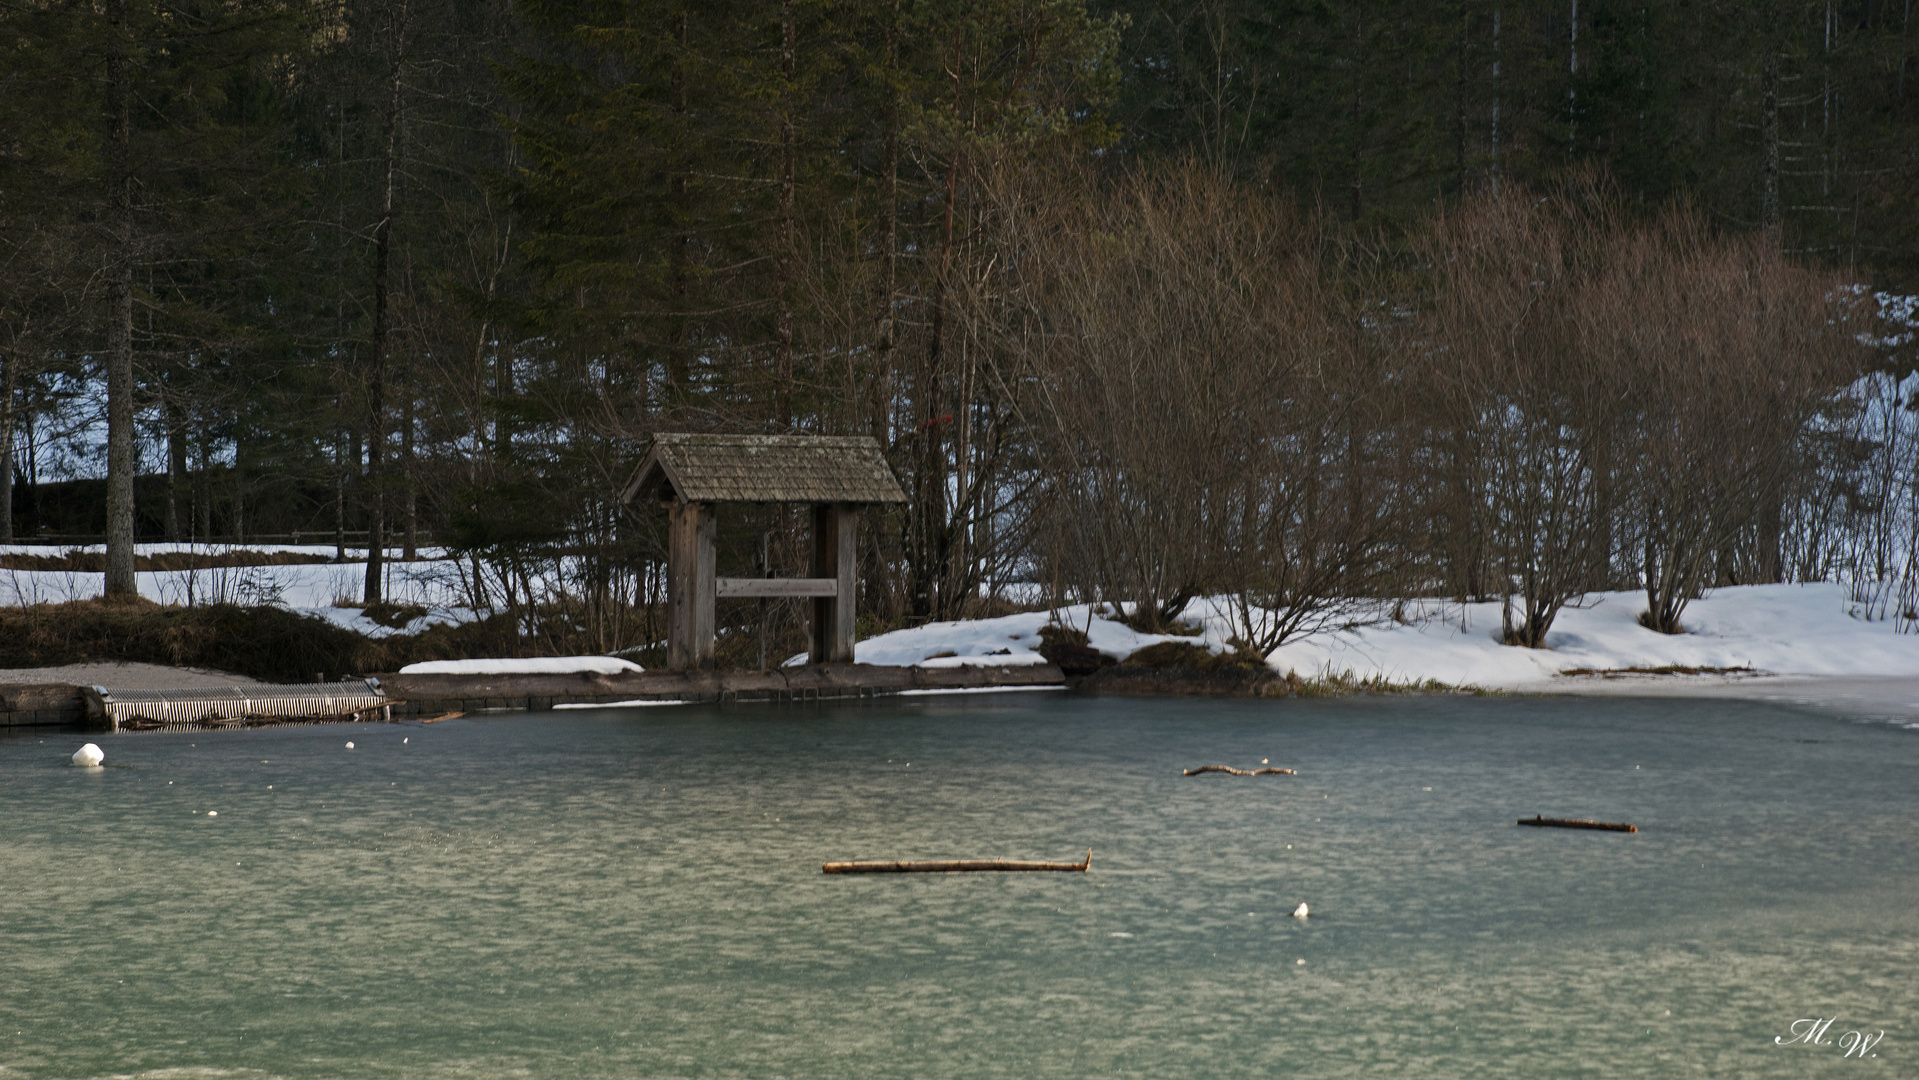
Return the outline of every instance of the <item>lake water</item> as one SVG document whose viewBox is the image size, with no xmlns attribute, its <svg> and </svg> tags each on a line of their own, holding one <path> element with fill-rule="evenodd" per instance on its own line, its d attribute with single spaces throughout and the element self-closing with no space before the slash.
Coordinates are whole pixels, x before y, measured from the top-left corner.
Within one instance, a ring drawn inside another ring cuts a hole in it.
<svg viewBox="0 0 1919 1080">
<path fill-rule="evenodd" d="M 813 708 L 662 709 L 505 715 L 439 723 L 99 736 L 109 768 L 71 768 L 77 734 L 0 738 L 0 1078 L 177 1077 L 1606 1077 L 1919 1076 L 1919 730 L 1752 702 L 1427 697 L 1263 702 L 1086 699 L 1030 693 Z M 1091 847 L 1092 873 L 823 876 L 826 860 L 961 857 L 1076 859 Z M 1514 827 L 1533 813 L 1638 823 L 1639 835 Z M 1298 768 L 1298 776 L 1181 776 L 1182 767 L 1261 762 Z M 1774 1044 L 1810 1018 L 1832 1018 L 1828 1045 Z M 1843 1056 L 1843 1035 L 1885 1032 L 1863 1060 Z"/>
</svg>

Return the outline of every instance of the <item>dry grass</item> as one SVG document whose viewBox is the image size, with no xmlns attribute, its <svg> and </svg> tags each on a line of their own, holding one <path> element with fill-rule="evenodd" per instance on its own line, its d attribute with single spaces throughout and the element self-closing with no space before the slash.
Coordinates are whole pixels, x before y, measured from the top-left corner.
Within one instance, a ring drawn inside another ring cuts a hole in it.
<svg viewBox="0 0 1919 1080">
<path fill-rule="evenodd" d="M 1361 678 L 1348 671 L 1336 673 L 1327 670 L 1316 676 L 1303 678 L 1295 672 L 1288 672 L 1283 681 L 1284 690 L 1275 686 L 1269 696 L 1331 697 L 1365 695 L 1404 694 L 1443 694 L 1481 696 L 1502 696 L 1497 692 L 1468 684 L 1454 685 L 1430 679 L 1420 680 L 1394 680 L 1378 675 Z"/>
</svg>

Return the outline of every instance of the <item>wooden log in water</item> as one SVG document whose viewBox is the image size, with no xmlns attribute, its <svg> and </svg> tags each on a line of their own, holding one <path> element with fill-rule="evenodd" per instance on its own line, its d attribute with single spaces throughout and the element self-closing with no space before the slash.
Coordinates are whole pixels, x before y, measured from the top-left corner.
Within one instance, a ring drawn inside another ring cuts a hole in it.
<svg viewBox="0 0 1919 1080">
<path fill-rule="evenodd" d="M 1083 862 L 1048 862 L 999 859 L 981 860 L 862 861 L 823 863 L 823 874 L 883 873 L 1005 872 L 1034 871 L 1086 872 L 1090 869 L 1091 849 Z"/>
<path fill-rule="evenodd" d="M 1532 819 L 1518 819 L 1517 824 L 1522 826 L 1551 827 L 1637 833 L 1638 829 L 1633 824 L 1603 822 L 1587 819 L 1550 819 L 1537 815 Z"/>
<path fill-rule="evenodd" d="M 429 719 L 424 719 L 419 722 L 423 724 L 431 724 L 453 719 L 462 718 L 465 712 L 455 711 Z"/>
<path fill-rule="evenodd" d="M 1270 767 L 1253 770 L 1243 770 L 1223 765 L 1208 765 L 1193 769 L 1184 770 L 1183 775 L 1190 776 L 1215 772 L 1241 776 L 1250 776 L 1274 774 L 1297 775 L 1296 770 L 1286 768 Z"/>
</svg>

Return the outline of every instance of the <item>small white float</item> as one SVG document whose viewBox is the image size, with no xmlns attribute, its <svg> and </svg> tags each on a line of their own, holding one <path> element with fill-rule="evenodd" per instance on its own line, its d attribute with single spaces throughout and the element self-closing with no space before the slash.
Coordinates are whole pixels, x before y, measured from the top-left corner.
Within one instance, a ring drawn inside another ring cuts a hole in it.
<svg viewBox="0 0 1919 1080">
<path fill-rule="evenodd" d="M 1309 916 L 1309 909 L 1307 904 L 1303 902 L 1292 913 L 1293 917 L 1298 918 L 1305 918 Z"/>
<path fill-rule="evenodd" d="M 104 753 L 96 744 L 88 743 L 83 746 L 70 757 L 74 765 L 82 767 L 100 767 L 104 759 Z"/>
</svg>

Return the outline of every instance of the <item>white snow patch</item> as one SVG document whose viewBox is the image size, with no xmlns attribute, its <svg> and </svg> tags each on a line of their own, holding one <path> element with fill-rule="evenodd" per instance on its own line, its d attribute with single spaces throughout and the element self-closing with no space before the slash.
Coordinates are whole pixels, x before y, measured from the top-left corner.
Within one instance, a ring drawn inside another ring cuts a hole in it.
<svg viewBox="0 0 1919 1080">
<path fill-rule="evenodd" d="M 399 670 L 401 674 L 480 675 L 553 674 L 595 673 L 612 675 L 627 672 L 644 672 L 644 668 L 630 661 L 610 656 L 576 656 L 568 657 L 508 659 L 473 659 L 430 661 L 407 665 Z"/>
<path fill-rule="evenodd" d="M 1034 686 L 982 687 L 958 688 L 930 688 L 899 691 L 896 696 L 917 696 L 969 694 L 1016 693 L 1042 691 L 1058 691 L 1067 689 L 1064 685 L 1039 685 Z"/>
<path fill-rule="evenodd" d="M 1501 624 L 1499 604 L 1428 604 L 1414 620 L 1319 635 L 1283 646 L 1267 658 L 1274 668 L 1308 677 L 1329 674 L 1409 682 L 1432 681 L 1490 689 L 1549 690 L 1566 682 L 1566 670 L 1618 671 L 1631 668 L 1750 668 L 1757 674 L 1850 676 L 1907 675 L 1919 670 L 1919 635 L 1898 634 L 1891 621 L 1867 621 L 1852 617 L 1845 586 L 1822 584 L 1726 587 L 1688 605 L 1681 620 L 1686 633 L 1662 635 L 1637 623 L 1647 604 L 1643 592 L 1609 592 L 1588 595 L 1578 609 L 1562 609 L 1547 637 L 1545 650 L 1505 646 L 1498 641 Z"/>
<path fill-rule="evenodd" d="M 1325 632 L 1286 644 L 1267 658 L 1273 669 L 1310 678 L 1333 675 L 1526 691 L 1562 689 L 1577 678 L 1562 675 L 1568 670 L 1614 671 L 1671 667 L 1751 670 L 1755 674 L 1818 676 L 1909 676 L 1919 671 L 1919 635 L 1898 633 L 1892 620 L 1865 620 L 1843 584 L 1731 586 L 1689 603 L 1681 619 L 1686 633 L 1664 636 L 1637 623 L 1647 604 L 1641 591 L 1594 593 L 1559 614 L 1542 650 L 1502 645 L 1499 603 L 1406 602 L 1407 621 Z M 863 663 L 927 667 L 1038 663 L 1039 630 L 1054 619 L 1046 610 L 992 619 L 938 623 L 882 634 L 857 644 L 856 659 Z M 1083 604 L 1059 609 L 1059 622 L 1089 633 L 1090 646 L 1117 659 L 1160 641 L 1181 641 L 1222 652 L 1237 629 L 1226 602 L 1216 599 L 1195 601 L 1181 617 L 1202 631 L 1193 637 L 1141 634 Z"/>
<path fill-rule="evenodd" d="M 552 705 L 553 710 L 577 710 L 686 705 L 691 703 L 683 700 L 664 700 L 636 699 L 627 701 L 596 703 L 567 703 Z"/>
<path fill-rule="evenodd" d="M 1036 650 L 1042 643 L 1039 631 L 1056 620 L 1050 611 L 1037 611 L 984 620 L 936 622 L 879 635 L 856 644 L 855 658 L 858 663 L 935 668 L 967 666 L 1021 666 L 1047 662 Z M 1195 637 L 1142 634 L 1081 604 L 1058 609 L 1058 623 L 1088 633 L 1090 647 L 1118 660 L 1153 643 L 1179 641 L 1221 650 L 1224 637 L 1209 631 Z M 1110 611 L 1105 605 L 1098 605 L 1099 612 Z"/>
</svg>

